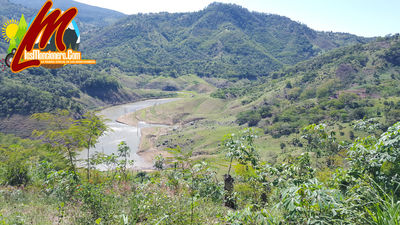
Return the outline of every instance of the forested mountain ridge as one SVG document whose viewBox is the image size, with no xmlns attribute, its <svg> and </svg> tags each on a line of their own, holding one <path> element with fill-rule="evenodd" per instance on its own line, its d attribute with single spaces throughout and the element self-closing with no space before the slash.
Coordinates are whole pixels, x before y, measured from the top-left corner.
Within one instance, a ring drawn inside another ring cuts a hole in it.
<svg viewBox="0 0 400 225">
<path fill-rule="evenodd" d="M 213 3 L 203 10 L 192 13 L 173 13 L 139 14 L 129 16 L 95 34 L 84 44 L 91 56 L 98 60 L 100 68 L 117 67 L 122 71 L 134 75 L 145 74 L 175 76 L 191 74 L 202 76 L 230 78 L 228 77 L 249 78 L 253 79 L 259 76 L 267 75 L 271 72 L 279 69 L 286 65 L 292 65 L 334 48 L 359 43 L 365 43 L 373 39 L 364 38 L 349 34 L 322 32 L 318 32 L 285 17 L 269 14 L 253 12 L 237 5 L 218 3 Z"/>
<path fill-rule="evenodd" d="M 4 70 L 0 79 L 0 117 L 9 117 L 15 115 L 28 116 L 33 113 L 51 111 L 57 108 L 67 109 L 78 115 L 88 108 L 160 96 L 169 96 L 173 93 L 162 93 L 154 89 L 170 90 L 182 90 L 178 87 L 194 87 L 193 90 L 202 89 L 211 90 L 216 88 L 199 79 L 193 79 L 193 85 L 185 82 L 176 85 L 175 77 L 192 74 L 202 77 L 217 77 L 225 79 L 247 78 L 252 79 L 268 75 L 287 65 L 291 65 L 337 47 L 357 43 L 364 43 L 372 40 L 348 34 L 318 32 L 284 17 L 262 13 L 251 12 L 237 5 L 217 3 L 213 3 L 203 10 L 192 13 L 165 13 L 133 15 L 122 19 L 110 26 L 98 25 L 94 26 L 88 18 L 77 18 L 79 26 L 83 24 L 81 31 L 81 49 L 85 58 L 97 59 L 97 66 L 66 66 L 62 69 L 52 70 L 41 68 L 33 68 L 16 75 Z M 34 16 L 35 10 L 24 7 L 6 0 L 0 0 L 2 3 L 0 7 L 3 22 L 10 18 L 18 19 L 23 12 L 28 21 Z M 8 46 L 2 42 L 3 54 Z M 109 22 L 106 12 L 102 17 Z M 5 127 L 0 130 L 7 130 L 11 127 Z"/>
</svg>

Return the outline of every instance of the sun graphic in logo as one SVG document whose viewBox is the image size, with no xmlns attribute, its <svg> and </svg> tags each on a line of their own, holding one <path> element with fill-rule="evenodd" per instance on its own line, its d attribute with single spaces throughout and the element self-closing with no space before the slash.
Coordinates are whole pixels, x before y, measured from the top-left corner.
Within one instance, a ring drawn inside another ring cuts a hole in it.
<svg viewBox="0 0 400 225">
<path fill-rule="evenodd" d="M 8 42 L 10 42 L 10 40 L 14 39 L 17 33 L 18 29 L 18 21 L 13 19 L 8 21 L 3 25 L 2 30 L 2 35 L 4 39 Z"/>
</svg>

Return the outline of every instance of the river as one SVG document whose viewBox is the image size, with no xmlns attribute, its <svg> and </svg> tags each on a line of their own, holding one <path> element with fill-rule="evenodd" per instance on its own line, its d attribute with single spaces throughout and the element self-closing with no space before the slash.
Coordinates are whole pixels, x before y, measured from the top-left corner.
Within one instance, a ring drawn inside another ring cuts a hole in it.
<svg viewBox="0 0 400 225">
<path fill-rule="evenodd" d="M 121 141 L 125 141 L 130 148 L 131 152 L 130 155 L 130 159 L 134 160 L 134 169 L 152 169 L 152 163 L 144 161 L 137 153 L 140 141 L 141 134 L 140 129 L 144 127 L 149 127 L 162 126 L 164 125 L 157 125 L 147 124 L 143 122 L 139 122 L 138 127 L 123 124 L 116 121 L 119 117 L 145 108 L 174 101 L 178 99 L 155 99 L 114 106 L 101 110 L 98 114 L 109 120 L 106 124 L 112 130 L 107 132 L 99 138 L 98 143 L 90 151 L 92 156 L 96 152 L 102 152 L 106 154 L 110 154 L 114 153 L 117 154 L 118 145 Z M 81 153 L 79 158 L 83 159 L 87 158 L 87 151 L 85 150 Z M 106 168 L 100 165 L 98 169 L 104 169 Z"/>
</svg>

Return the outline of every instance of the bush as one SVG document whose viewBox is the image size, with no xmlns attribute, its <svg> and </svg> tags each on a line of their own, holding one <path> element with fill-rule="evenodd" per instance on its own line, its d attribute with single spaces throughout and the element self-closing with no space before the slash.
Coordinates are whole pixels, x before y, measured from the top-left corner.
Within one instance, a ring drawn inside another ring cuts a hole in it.
<svg viewBox="0 0 400 225">
<path fill-rule="evenodd" d="M 1 153 L 0 159 L 1 159 L 0 163 L 0 167 L 2 167 L 3 173 L 3 179 L 4 179 L 3 183 L 13 186 L 17 186 L 26 185 L 30 180 L 28 172 L 28 167 L 26 155 L 24 153 L 26 152 L 22 146 L 16 145 L 12 145 L 5 149 L 0 149 L 0 155 Z"/>
<path fill-rule="evenodd" d="M 83 208 L 89 211 L 92 217 L 86 218 L 82 218 L 82 223 L 91 224 L 100 218 L 102 222 L 105 221 L 105 224 L 113 224 L 117 210 L 116 209 L 117 205 L 116 202 L 120 199 L 117 199 L 115 195 L 105 194 L 101 185 L 85 184 L 80 187 L 78 191 L 79 195 L 83 202 Z"/>
<path fill-rule="evenodd" d="M 237 123 L 240 125 L 244 125 L 242 124 L 248 123 L 248 126 L 256 126 L 261 119 L 261 115 L 256 111 L 246 111 L 238 114 L 237 119 Z"/>
<path fill-rule="evenodd" d="M 271 109 L 271 107 L 269 106 L 263 106 L 258 110 L 261 117 L 262 118 L 267 118 L 272 116 Z"/>
<path fill-rule="evenodd" d="M 400 146 L 400 122 L 391 127 L 377 139 L 375 136 L 365 137 L 367 138 L 357 139 L 351 148 L 348 153 L 352 173 L 357 177 L 361 177 L 366 174 L 372 177 L 374 181 L 385 189 L 389 193 L 395 190 L 397 195 L 400 195 L 400 191 L 398 187 L 400 183 L 400 154 L 399 150 Z"/>
<path fill-rule="evenodd" d="M 26 185 L 29 181 L 30 179 L 28 175 L 28 167 L 25 163 L 21 162 L 15 162 L 12 161 L 7 163 L 5 171 L 5 180 L 6 184 L 13 186 L 15 186 Z"/>
<path fill-rule="evenodd" d="M 239 225 L 247 225 L 260 224 L 267 225 L 278 224 L 278 222 L 265 210 L 258 211 L 254 210 L 249 207 L 248 207 L 240 211 L 230 212 L 229 212 L 225 219 L 226 224 Z"/>
</svg>

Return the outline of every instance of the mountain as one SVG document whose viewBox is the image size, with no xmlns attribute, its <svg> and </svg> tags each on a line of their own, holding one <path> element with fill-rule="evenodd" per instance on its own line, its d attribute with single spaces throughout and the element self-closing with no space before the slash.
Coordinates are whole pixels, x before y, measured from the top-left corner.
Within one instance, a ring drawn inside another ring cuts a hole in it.
<svg viewBox="0 0 400 225">
<path fill-rule="evenodd" d="M 366 43 L 372 39 L 364 38 L 349 34 L 321 32 L 314 31 L 306 26 L 281 16 L 263 13 L 252 12 L 240 6 L 231 4 L 213 3 L 203 10 L 192 13 L 172 13 L 140 14 L 128 16 L 115 24 L 93 34 L 85 44 L 92 58 L 97 58 L 100 68 L 118 67 L 121 71 L 134 75 L 145 74 L 175 76 L 190 74 L 196 74 L 200 76 L 254 78 L 268 74 L 287 65 L 293 65 L 331 49 L 358 43 Z"/>
<path fill-rule="evenodd" d="M 379 118 L 383 124 L 387 127 L 400 120 L 400 38 L 398 34 L 390 37 L 379 38 L 375 41 L 367 44 L 340 48 L 319 56 L 273 73 L 269 77 L 247 86 L 233 87 L 216 91 L 212 96 L 220 98 L 240 98 L 243 105 L 237 121 L 240 125 L 247 123 L 252 126 L 258 126 L 264 128 L 266 132 L 276 137 L 287 135 L 308 124 L 329 121 L 345 123 L 366 118 Z"/>
<path fill-rule="evenodd" d="M 17 134 L 20 136 L 28 136 L 37 124 L 33 124 L 27 119 L 31 114 L 39 112 L 49 112 L 58 109 L 66 109 L 70 111 L 72 115 L 78 116 L 88 109 L 108 104 L 114 104 L 158 96 L 158 92 L 149 94 L 137 91 L 136 93 L 120 85 L 115 77 L 100 72 L 94 73 L 91 67 L 72 65 L 56 70 L 52 70 L 41 68 L 36 68 L 28 69 L 18 74 L 14 74 L 2 64 L 2 71 L 0 77 L 0 131 L 4 132 Z M 13 3 L 7 0 L 0 0 L 0 20 L 2 24 L 11 19 L 19 20 L 22 13 L 28 21 L 38 12 L 36 10 Z M 4 59 L 9 44 L 4 41 L 0 41 L 0 56 Z M 89 27 L 94 25 L 87 22 L 78 22 L 81 29 L 83 24 L 83 26 Z M 87 35 L 88 30 L 82 28 L 81 36 L 83 40 Z M 106 18 L 108 14 L 104 14 L 103 21 L 112 21 L 113 17 Z M 169 96 L 162 93 L 161 96 Z M 30 4 L 36 1 L 29 1 Z"/>
<path fill-rule="evenodd" d="M 96 26 L 102 26 L 109 25 L 126 16 L 125 14 L 115 11 L 99 7 L 89 5 L 75 1 L 71 0 L 53 0 L 53 8 L 59 8 L 63 10 L 66 10 L 71 7 L 76 7 L 78 10 L 77 20 L 83 23 L 90 24 Z M 19 4 L 25 7 L 34 9 L 39 10 L 43 5 L 47 1 L 43 0 L 28 0 L 30 1 L 22 0 L 10 0 L 11 3 Z"/>
<path fill-rule="evenodd" d="M 148 98 L 172 96 L 176 90 L 200 90 L 207 92 L 222 84 L 227 84 L 226 78 L 236 78 L 228 81 L 231 85 L 237 78 L 268 79 L 281 69 L 313 57 L 341 46 L 369 42 L 373 40 L 348 34 L 318 32 L 282 16 L 251 12 L 237 5 L 214 3 L 203 10 L 192 13 L 171 13 L 141 14 L 124 17 L 112 25 L 95 26 L 89 18 L 81 17 L 79 23 L 80 29 L 82 24 L 91 29 L 83 29 L 81 47 L 84 57 L 97 59 L 97 65 L 69 65 L 57 70 L 52 70 L 41 68 L 31 68 L 16 75 L 7 70 L 0 76 L 0 119 L 1 124 L 6 124 L 4 120 L 18 115 L 27 116 L 33 113 L 53 111 L 58 108 L 70 110 L 75 116 L 90 108 Z M 36 14 L 35 10 L 4 0 L 0 0 L 1 20 L 16 19 L 23 13 L 28 20 Z M 104 14 L 100 23 L 113 20 L 115 17 Z M 9 131 L 16 122 L 10 122 L 11 126 L 0 127 L 0 130 Z M 7 46 L 3 42 L 0 50 L 3 55 Z M 195 76 L 181 76 L 189 74 L 203 77 L 207 82 Z M 239 89 L 252 89 L 241 85 Z M 30 5 L 39 1 L 30 1 Z M 80 15 L 86 14 L 80 9 Z M 92 17 L 101 16 L 101 12 Z M 30 130 L 23 128 L 18 128 L 18 130 Z"/>
</svg>

